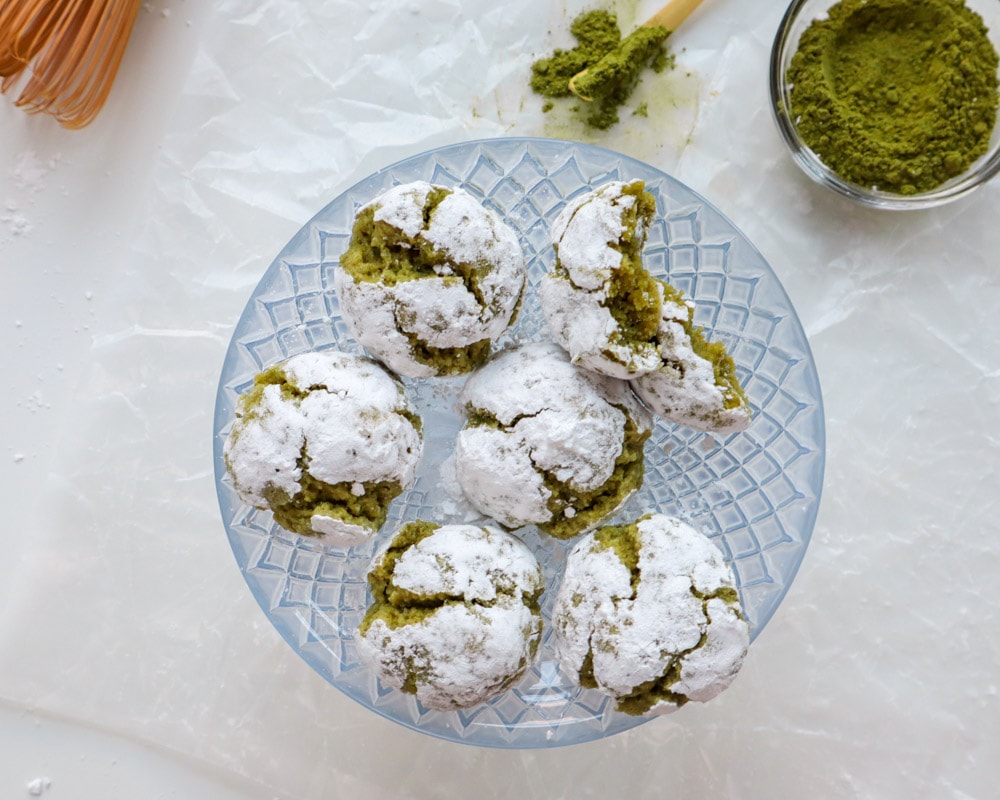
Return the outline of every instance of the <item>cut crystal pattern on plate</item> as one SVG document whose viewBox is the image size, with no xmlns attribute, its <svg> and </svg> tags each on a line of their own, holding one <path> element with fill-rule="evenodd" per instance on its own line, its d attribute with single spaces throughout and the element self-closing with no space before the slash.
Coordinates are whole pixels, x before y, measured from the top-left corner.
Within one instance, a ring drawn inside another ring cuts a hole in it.
<svg viewBox="0 0 1000 800">
<path fill-rule="evenodd" d="M 755 416 L 748 431 L 720 438 L 659 420 L 646 446 L 646 477 L 643 487 L 611 521 L 624 522 L 655 510 L 686 519 L 713 539 L 732 565 L 754 639 L 781 603 L 804 556 L 819 506 L 825 457 L 824 419 L 819 383 L 807 339 L 782 286 L 761 255 L 717 209 L 672 177 L 632 158 L 600 148 L 559 140 L 506 138 L 450 146 L 415 156 L 371 175 L 335 199 L 302 228 L 274 260 L 250 298 L 231 338 L 218 389 L 214 433 L 215 474 L 222 518 L 237 561 L 256 600 L 283 638 L 310 666 L 340 690 L 372 710 L 413 729 L 457 742 L 509 748 L 550 747 L 584 742 L 624 731 L 647 720 L 621 714 L 598 692 L 580 689 L 555 661 L 551 629 L 546 627 L 536 663 L 511 690 L 478 707 L 449 713 L 424 709 L 413 697 L 382 685 L 358 659 L 353 636 L 370 600 L 365 577 L 374 552 L 402 522 L 420 518 L 441 522 L 485 522 L 462 500 L 448 471 L 455 437 L 461 425 L 455 401 L 463 379 L 405 380 L 424 423 L 426 451 L 414 486 L 395 501 L 379 538 L 351 549 L 329 547 L 276 527 L 269 513 L 245 506 L 235 494 L 221 453 L 237 399 L 261 369 L 299 353 L 332 348 L 362 353 L 340 316 L 332 278 L 348 242 L 356 209 L 393 185 L 420 179 L 464 188 L 502 215 L 519 236 L 528 264 L 529 286 L 518 321 L 502 344 L 547 338 L 535 289 L 554 259 L 548 229 L 567 201 L 607 181 L 641 179 L 657 199 L 658 215 L 650 230 L 643 260 L 652 272 L 670 281 L 696 303 L 695 322 L 730 349 Z M 560 542 L 528 527 L 516 532 L 536 553 L 547 579 L 541 609 L 547 621 L 570 542 Z"/>
</svg>

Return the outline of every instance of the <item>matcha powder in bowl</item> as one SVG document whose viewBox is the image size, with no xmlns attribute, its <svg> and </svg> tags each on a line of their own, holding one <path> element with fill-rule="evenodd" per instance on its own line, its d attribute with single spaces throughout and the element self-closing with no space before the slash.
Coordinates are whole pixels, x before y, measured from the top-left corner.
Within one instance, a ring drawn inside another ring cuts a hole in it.
<svg viewBox="0 0 1000 800">
<path fill-rule="evenodd" d="M 798 164 L 815 180 L 862 203 L 883 208 L 915 208 L 936 205 L 966 194 L 1000 170 L 1000 135 L 997 130 L 998 88 L 998 57 L 993 23 L 1000 24 L 999 4 L 985 0 L 844 0 L 832 4 L 821 0 L 794 0 L 782 20 L 772 51 L 770 85 L 775 119 Z"/>
</svg>

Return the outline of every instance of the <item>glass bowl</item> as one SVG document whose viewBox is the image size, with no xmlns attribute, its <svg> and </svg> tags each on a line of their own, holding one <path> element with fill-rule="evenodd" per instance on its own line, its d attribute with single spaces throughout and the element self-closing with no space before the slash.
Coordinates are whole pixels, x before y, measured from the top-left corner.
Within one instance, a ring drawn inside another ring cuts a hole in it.
<svg viewBox="0 0 1000 800">
<path fill-rule="evenodd" d="M 919 209 L 941 205 L 966 195 L 992 178 L 1000 169 L 1000 119 L 993 130 L 988 150 L 963 173 L 928 191 L 906 195 L 863 186 L 846 180 L 831 170 L 803 140 L 790 113 L 791 87 L 786 78 L 790 63 L 799 46 L 800 37 L 814 20 L 822 18 L 840 0 L 792 0 L 779 26 L 772 47 L 769 72 L 769 88 L 771 109 L 782 137 L 788 146 L 794 160 L 810 178 L 840 194 L 867 206 L 892 210 Z M 982 17 L 995 48 L 1000 52 L 1000 4 L 993 0 L 965 0 L 965 5 Z"/>
</svg>

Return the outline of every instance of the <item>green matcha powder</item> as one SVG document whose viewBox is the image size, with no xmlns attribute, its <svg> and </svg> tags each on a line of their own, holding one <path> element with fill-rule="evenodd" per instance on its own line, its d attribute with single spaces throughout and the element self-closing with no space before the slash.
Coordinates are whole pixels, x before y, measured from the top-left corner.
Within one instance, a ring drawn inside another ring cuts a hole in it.
<svg viewBox="0 0 1000 800">
<path fill-rule="evenodd" d="M 830 8 L 827 18 L 814 21 L 803 34 L 786 76 L 791 85 L 790 114 L 803 140 L 833 172 L 855 184 L 904 195 L 929 191 L 966 171 L 987 150 L 997 114 L 998 58 L 981 17 L 958 0 L 843 0 Z"/>
<path fill-rule="evenodd" d="M 543 106 L 544 112 L 552 109 L 554 99 L 573 96 L 569 85 L 570 79 L 586 69 L 588 73 L 573 84 L 577 95 L 588 98 L 590 102 L 581 100 L 577 107 L 586 125 L 599 129 L 607 129 L 619 121 L 619 109 L 627 103 L 645 70 L 660 71 L 673 64 L 663 45 L 669 33 L 664 27 L 641 27 L 623 39 L 615 16 L 607 11 L 595 10 L 578 15 L 570 25 L 570 31 L 577 41 L 576 47 L 568 50 L 557 49 L 551 56 L 540 59 L 532 65 L 531 89 L 549 100 Z M 645 117 L 647 111 L 642 106 L 634 112 Z"/>
</svg>

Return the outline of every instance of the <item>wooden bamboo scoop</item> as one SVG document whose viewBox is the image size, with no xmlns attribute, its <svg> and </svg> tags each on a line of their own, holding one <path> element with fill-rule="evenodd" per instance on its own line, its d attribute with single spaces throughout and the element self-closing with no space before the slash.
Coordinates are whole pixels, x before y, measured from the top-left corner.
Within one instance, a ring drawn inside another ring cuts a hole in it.
<svg viewBox="0 0 1000 800">
<path fill-rule="evenodd" d="M 702 0 L 670 0 L 640 26 L 640 29 L 625 37 L 617 47 L 595 64 L 574 75 L 569 81 L 569 90 L 583 100 L 589 102 L 596 96 L 602 96 L 601 85 L 606 81 L 623 82 L 622 70 L 617 68 L 613 69 L 606 69 L 610 62 L 634 64 L 634 74 L 625 76 L 625 80 L 635 77 L 643 64 L 635 64 L 637 54 L 648 46 L 636 36 L 643 29 L 662 27 L 670 34 L 699 6 Z"/>
</svg>

